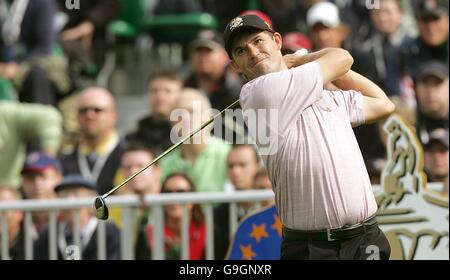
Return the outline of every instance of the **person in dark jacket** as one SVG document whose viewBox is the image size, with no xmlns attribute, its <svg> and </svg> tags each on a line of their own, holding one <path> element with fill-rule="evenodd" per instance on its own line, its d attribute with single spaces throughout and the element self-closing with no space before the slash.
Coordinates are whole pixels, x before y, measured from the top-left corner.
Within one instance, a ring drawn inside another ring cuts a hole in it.
<svg viewBox="0 0 450 280">
<path fill-rule="evenodd" d="M 44 65 L 49 63 L 42 63 L 42 59 L 49 57 L 56 42 L 56 35 L 53 28 L 53 22 L 56 8 L 53 0 L 35 0 L 31 1 L 17 0 L 12 1 L 6 0 L 0 0 L 0 30 L 5 31 L 0 33 L 0 79 L 5 79 L 14 84 L 19 94 L 18 99 L 22 102 L 28 102 L 55 105 L 55 92 L 49 72 L 51 67 L 45 67 Z"/>
<path fill-rule="evenodd" d="M 108 191 L 113 187 L 115 175 L 120 165 L 120 159 L 125 147 L 124 141 L 120 138 L 115 127 L 117 120 L 117 113 L 114 99 L 111 93 L 104 88 L 96 87 L 89 87 L 80 92 L 77 98 L 77 118 L 80 129 L 81 138 L 78 144 L 71 149 L 63 150 L 60 157 L 64 175 L 75 173 L 82 174 L 84 178 L 88 178 L 97 183 L 98 187 L 97 191 L 102 194 Z"/>
<path fill-rule="evenodd" d="M 107 48 L 106 33 L 108 24 L 119 17 L 121 10 L 120 0 L 79 0 L 79 5 L 80 9 L 68 9 L 66 6 L 66 0 L 58 0 L 59 8 L 67 17 L 66 23 L 63 27 L 59 37 L 63 49 L 67 52 L 70 59 L 85 63 L 94 62 L 99 68 L 103 65 Z"/>
<path fill-rule="evenodd" d="M 150 113 L 151 114 L 138 121 L 138 128 L 125 136 L 125 140 L 129 143 L 138 144 L 142 144 L 154 151 L 157 156 L 172 145 L 170 138 L 171 125 L 170 122 L 170 115 L 175 106 L 183 86 L 183 82 L 181 78 L 177 73 L 169 71 L 162 71 L 152 74 L 149 80 L 148 91 Z"/>
<path fill-rule="evenodd" d="M 97 255 L 98 221 L 94 216 L 93 207 L 79 209 L 79 219 L 80 231 L 79 242 L 77 242 L 73 226 L 74 219 L 72 210 L 65 210 L 61 212 L 61 219 L 57 224 L 57 252 L 58 259 L 72 259 L 95 260 L 100 257 Z M 55 190 L 59 198 L 79 198 L 94 197 L 97 195 L 95 183 L 84 178 L 78 174 L 72 174 L 65 177 L 62 183 L 57 186 Z M 115 260 L 120 259 L 120 230 L 112 223 L 106 222 L 105 226 L 106 232 L 105 238 L 106 248 L 106 259 L 111 260 Z M 42 233 L 36 243 L 35 250 L 35 259 L 50 259 L 49 246 L 49 229 L 47 228 Z"/>
</svg>

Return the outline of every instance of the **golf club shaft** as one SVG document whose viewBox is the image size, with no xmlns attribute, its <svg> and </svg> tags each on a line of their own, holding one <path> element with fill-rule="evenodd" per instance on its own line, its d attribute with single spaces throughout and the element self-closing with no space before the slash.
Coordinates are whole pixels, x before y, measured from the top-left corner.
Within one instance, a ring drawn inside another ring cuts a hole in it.
<svg viewBox="0 0 450 280">
<path fill-rule="evenodd" d="M 113 193 L 134 178 L 158 161 L 172 151 L 182 144 L 184 142 L 192 137 L 197 133 L 210 124 L 214 121 L 214 119 L 221 115 L 227 110 L 231 108 L 236 105 L 239 101 L 239 99 L 238 99 L 220 112 L 218 113 L 198 128 L 190 133 L 189 135 L 182 139 L 164 152 L 152 161 L 137 172 L 129 177 L 121 183 L 103 195 L 102 198 L 104 199 Z"/>
</svg>

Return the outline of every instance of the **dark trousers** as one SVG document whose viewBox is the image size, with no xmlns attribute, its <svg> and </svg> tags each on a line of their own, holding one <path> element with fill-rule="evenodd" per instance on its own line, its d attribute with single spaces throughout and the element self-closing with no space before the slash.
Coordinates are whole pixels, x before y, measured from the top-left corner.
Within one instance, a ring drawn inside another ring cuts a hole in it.
<svg viewBox="0 0 450 280">
<path fill-rule="evenodd" d="M 281 260 L 389 260 L 391 250 L 387 238 L 378 226 L 373 226 L 364 233 L 364 234 L 348 239 L 333 241 L 292 240 L 287 241 L 283 240 L 281 247 Z"/>
</svg>

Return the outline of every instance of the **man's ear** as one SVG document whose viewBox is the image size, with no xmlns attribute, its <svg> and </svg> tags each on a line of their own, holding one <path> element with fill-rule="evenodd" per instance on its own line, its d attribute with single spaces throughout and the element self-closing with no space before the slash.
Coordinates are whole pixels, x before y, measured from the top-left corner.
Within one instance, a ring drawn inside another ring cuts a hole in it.
<svg viewBox="0 0 450 280">
<path fill-rule="evenodd" d="M 235 60 L 230 60 L 231 62 L 232 67 L 238 72 L 241 73 L 237 65 L 234 61 Z"/>
<path fill-rule="evenodd" d="M 232 60 L 231 59 L 231 64 L 234 69 L 240 74 L 244 77 L 244 79 L 248 81 L 248 79 L 240 70 L 236 63 Z"/>
<path fill-rule="evenodd" d="M 282 46 L 282 37 L 280 33 L 276 32 L 273 35 L 274 40 L 278 48 L 278 50 L 281 50 Z"/>
</svg>

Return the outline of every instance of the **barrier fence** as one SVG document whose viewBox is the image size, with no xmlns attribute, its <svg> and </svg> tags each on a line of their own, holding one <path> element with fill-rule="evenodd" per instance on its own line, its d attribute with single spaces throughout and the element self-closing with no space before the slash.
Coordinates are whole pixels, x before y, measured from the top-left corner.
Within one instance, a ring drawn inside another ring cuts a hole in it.
<svg viewBox="0 0 450 280">
<path fill-rule="evenodd" d="M 246 201 L 255 202 L 259 207 L 261 201 L 274 198 L 272 190 L 252 190 L 248 191 L 206 193 L 166 193 L 155 195 L 148 195 L 143 199 L 133 195 L 121 196 L 111 196 L 106 201 L 109 208 L 121 208 L 121 216 L 122 224 L 120 241 L 121 245 L 121 258 L 127 260 L 134 260 L 134 227 L 134 210 L 145 205 L 151 209 L 154 244 L 152 248 L 152 259 L 159 260 L 165 259 L 164 244 L 164 217 L 163 206 L 178 203 L 183 205 L 181 240 L 181 259 L 188 259 L 189 253 L 189 227 L 187 203 L 201 204 L 205 218 L 206 230 L 206 260 L 214 260 L 214 222 L 213 207 L 220 203 L 230 203 L 230 237 L 238 226 L 237 213 L 237 203 Z M 73 210 L 73 227 L 74 245 L 81 249 L 80 221 L 79 210 L 86 207 L 93 208 L 94 198 L 66 198 L 62 199 L 42 200 L 25 200 L 0 203 L 1 222 L 1 260 L 10 259 L 9 254 L 8 222 L 6 212 L 13 210 L 24 211 L 24 237 L 25 259 L 33 260 L 33 230 L 32 213 L 37 211 L 49 213 L 48 227 L 49 231 L 49 259 L 53 260 L 57 259 L 57 213 L 62 210 Z M 97 255 L 99 260 L 106 259 L 106 236 L 105 221 L 98 221 L 97 230 Z"/>
</svg>

